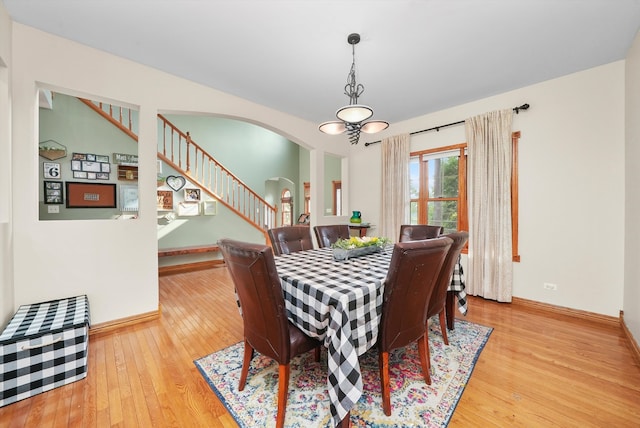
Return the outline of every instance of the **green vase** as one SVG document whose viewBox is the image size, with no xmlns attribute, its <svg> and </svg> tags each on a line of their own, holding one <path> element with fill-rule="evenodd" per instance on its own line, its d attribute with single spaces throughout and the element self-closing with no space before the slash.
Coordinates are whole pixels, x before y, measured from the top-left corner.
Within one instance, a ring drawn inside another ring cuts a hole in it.
<svg viewBox="0 0 640 428">
<path fill-rule="evenodd" d="M 353 211 L 352 217 L 350 218 L 350 222 L 353 223 L 361 223 L 361 212 L 359 211 Z"/>
</svg>

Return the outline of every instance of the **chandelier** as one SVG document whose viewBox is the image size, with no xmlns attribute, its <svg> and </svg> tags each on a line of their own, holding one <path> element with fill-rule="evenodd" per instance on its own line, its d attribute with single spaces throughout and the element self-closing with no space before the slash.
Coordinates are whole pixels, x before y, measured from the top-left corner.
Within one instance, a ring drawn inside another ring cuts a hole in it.
<svg viewBox="0 0 640 428">
<path fill-rule="evenodd" d="M 339 121 L 330 121 L 322 123 L 318 129 L 326 134 L 337 135 L 347 132 L 351 144 L 358 144 L 361 132 L 372 134 L 386 129 L 390 124 L 385 121 L 375 120 L 364 122 L 373 115 L 373 110 L 367 105 L 358 104 L 358 98 L 364 91 L 364 85 L 356 83 L 355 68 L 355 45 L 360 42 L 360 34 L 353 33 L 348 36 L 347 41 L 352 47 L 352 56 L 353 60 L 346 84 L 344 93 L 349 99 L 349 104 L 337 110 L 336 115 Z"/>
</svg>

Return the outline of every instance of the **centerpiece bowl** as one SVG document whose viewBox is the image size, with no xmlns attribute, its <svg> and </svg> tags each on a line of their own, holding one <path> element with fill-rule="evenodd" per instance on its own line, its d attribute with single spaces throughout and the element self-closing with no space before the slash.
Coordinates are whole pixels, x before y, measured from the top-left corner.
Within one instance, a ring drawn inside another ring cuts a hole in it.
<svg viewBox="0 0 640 428">
<path fill-rule="evenodd" d="M 333 258 L 336 260 L 341 261 L 347 260 L 354 257 L 358 257 L 370 254 L 381 252 L 389 242 L 388 238 L 374 237 L 359 237 L 353 236 L 347 239 L 340 239 L 333 244 L 332 245 Z"/>
</svg>

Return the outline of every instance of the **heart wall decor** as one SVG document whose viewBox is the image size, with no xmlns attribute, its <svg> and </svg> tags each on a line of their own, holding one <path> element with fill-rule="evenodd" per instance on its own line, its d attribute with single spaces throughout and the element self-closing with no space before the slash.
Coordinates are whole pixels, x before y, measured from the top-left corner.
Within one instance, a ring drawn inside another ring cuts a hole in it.
<svg viewBox="0 0 640 428">
<path fill-rule="evenodd" d="M 168 176 L 166 179 L 166 183 L 172 190 L 177 191 L 181 189 L 185 186 L 186 182 L 185 178 L 181 176 Z"/>
</svg>

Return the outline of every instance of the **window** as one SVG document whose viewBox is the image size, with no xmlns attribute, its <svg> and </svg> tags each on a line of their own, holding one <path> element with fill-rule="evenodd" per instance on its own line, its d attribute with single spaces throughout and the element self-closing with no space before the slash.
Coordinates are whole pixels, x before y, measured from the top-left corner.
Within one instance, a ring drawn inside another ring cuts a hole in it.
<svg viewBox="0 0 640 428">
<path fill-rule="evenodd" d="M 293 212 L 293 201 L 290 190 L 284 189 L 281 196 L 281 211 L 282 215 L 281 222 L 282 220 L 281 226 L 291 226 L 293 223 L 292 210 Z"/>
<path fill-rule="evenodd" d="M 304 191 L 304 213 L 309 214 L 310 212 L 310 184 L 309 182 L 305 182 L 303 183 Z"/>
<path fill-rule="evenodd" d="M 466 174 L 467 164 L 466 143 L 411 153 L 409 166 L 410 192 L 410 224 L 427 224 L 443 226 L 446 234 L 459 230 L 469 230 L 468 222 Z M 513 261 L 519 261 L 518 244 L 518 155 L 517 147 L 521 132 L 513 132 L 512 137 L 513 152 L 512 187 L 512 232 Z"/>
<path fill-rule="evenodd" d="M 464 175 L 461 178 L 461 172 L 466 170 L 466 144 L 453 147 L 431 150 L 413 154 L 410 159 L 411 220 L 411 224 L 428 224 L 444 226 L 445 232 L 449 233 L 458 230 L 464 229 L 466 217 L 461 211 L 462 204 L 459 196 L 465 193 L 461 187 L 466 184 Z"/>
</svg>

